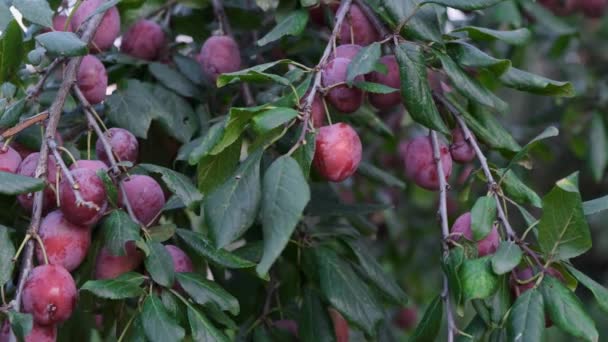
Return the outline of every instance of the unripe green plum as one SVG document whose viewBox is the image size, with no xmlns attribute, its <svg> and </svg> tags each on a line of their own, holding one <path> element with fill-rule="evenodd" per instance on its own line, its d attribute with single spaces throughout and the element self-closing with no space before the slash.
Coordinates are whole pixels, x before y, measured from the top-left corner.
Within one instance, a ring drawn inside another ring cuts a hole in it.
<svg viewBox="0 0 608 342">
<path fill-rule="evenodd" d="M 135 164 L 137 162 L 138 156 L 139 144 L 136 137 L 132 133 L 125 129 L 119 128 L 110 128 L 104 134 L 115 156 L 118 160 L 116 161 L 128 161 Z M 101 139 L 98 139 L 96 143 L 96 154 L 99 159 L 110 166 L 110 162 L 103 145 Z"/>
<path fill-rule="evenodd" d="M 452 132 L 452 143 L 449 148 L 453 160 L 459 163 L 466 163 L 470 162 L 475 159 L 476 153 L 471 143 L 465 139 L 465 135 L 461 128 L 455 128 Z"/>
<path fill-rule="evenodd" d="M 367 75 L 366 77 L 370 82 L 382 84 L 396 89 L 400 89 L 401 85 L 398 62 L 393 54 L 381 57 L 380 62 L 387 67 L 388 72 L 384 74 L 374 71 Z M 368 96 L 371 104 L 375 107 L 381 110 L 387 110 L 401 103 L 401 92 L 397 90 L 388 94 L 384 94 L 370 93 Z"/>
<path fill-rule="evenodd" d="M 355 130 L 347 124 L 343 123 L 339 123 L 319 128 L 316 140 L 316 148 L 313 161 L 313 164 L 318 173 L 325 179 L 334 182 L 341 182 L 354 174 L 358 167 L 362 156 L 362 147 L 360 139 Z"/>
<path fill-rule="evenodd" d="M 11 173 L 16 173 L 22 160 L 22 159 L 18 152 L 9 146 L 4 148 L 0 145 L 0 171 Z"/>
<path fill-rule="evenodd" d="M 358 5 L 353 4 L 350 9 L 340 29 L 339 38 L 342 44 L 352 43 L 365 46 L 379 40 L 379 34 Z"/>
<path fill-rule="evenodd" d="M 327 94 L 327 99 L 331 105 L 335 107 L 339 111 L 345 113 L 352 113 L 359 109 L 363 102 L 364 96 L 364 92 L 360 89 L 343 84 L 335 86 L 337 84 L 345 82 L 347 77 L 347 70 L 351 60 L 344 58 L 334 58 L 326 64 L 322 71 L 322 85 L 325 87 L 332 87 Z M 362 75 L 360 75 L 355 78 L 355 82 L 364 80 Z"/>
<path fill-rule="evenodd" d="M 428 190 L 439 190 L 439 179 L 435 162 L 433 155 L 433 149 L 430 137 L 417 137 L 407 142 L 400 145 L 400 153 L 405 165 L 405 172 L 407 177 L 413 181 L 419 186 Z M 452 160 L 448 148 L 443 142 L 439 142 L 440 158 L 446 180 L 451 176 L 452 167 Z"/>
<path fill-rule="evenodd" d="M 102 62 L 93 55 L 88 55 L 83 58 L 77 74 L 77 83 L 87 101 L 93 104 L 97 104 L 103 101 L 106 96 L 107 84 L 108 80 L 106 70 Z"/>
<path fill-rule="evenodd" d="M 201 66 L 204 75 L 215 84 L 217 79 L 220 74 L 238 71 L 241 67 L 241 58 L 239 46 L 233 38 L 229 36 L 211 36 L 204 42 L 197 59 Z"/>
<path fill-rule="evenodd" d="M 70 272 L 76 269 L 86 257 L 91 241 L 91 233 L 89 227 L 74 224 L 66 220 L 60 210 L 56 210 L 49 213 L 42 221 L 38 233 L 44 244 L 49 263 L 55 265 L 60 265 Z M 36 245 L 36 256 L 40 264 L 44 264 L 44 255 L 39 245 Z"/>
<path fill-rule="evenodd" d="M 96 52 L 107 50 L 111 47 L 120 33 L 120 15 L 117 8 L 113 6 L 106 11 L 100 24 L 91 42 L 90 47 L 91 51 Z M 72 30 L 73 32 L 77 32 L 81 27 L 87 18 L 100 6 L 106 1 L 103 0 L 84 0 L 74 14 L 71 22 Z"/>
<path fill-rule="evenodd" d="M 483 239 L 477 242 L 478 256 L 482 257 L 487 255 L 492 254 L 497 250 L 500 243 L 500 236 L 496 226 L 493 226 L 489 234 Z M 451 229 L 451 234 L 458 234 L 462 236 L 468 240 L 473 241 L 473 234 L 471 226 L 471 215 L 469 211 L 456 219 Z"/>
<path fill-rule="evenodd" d="M 86 226 L 95 225 L 103 215 L 107 207 L 107 196 L 103 182 L 97 175 L 94 170 L 83 168 L 79 168 L 75 170 L 70 171 L 75 181 L 79 186 L 79 191 L 82 198 L 85 202 L 89 202 L 97 206 L 97 209 L 78 204 L 75 194 L 71 185 L 66 178 L 63 179 L 59 188 L 60 201 L 61 205 L 60 209 L 66 219 L 75 224 Z"/>
<path fill-rule="evenodd" d="M 121 51 L 132 56 L 146 60 L 156 60 L 165 44 L 166 39 L 165 34 L 160 26 L 152 20 L 140 20 L 132 26 L 129 29 L 123 36 L 121 46 Z"/>
</svg>

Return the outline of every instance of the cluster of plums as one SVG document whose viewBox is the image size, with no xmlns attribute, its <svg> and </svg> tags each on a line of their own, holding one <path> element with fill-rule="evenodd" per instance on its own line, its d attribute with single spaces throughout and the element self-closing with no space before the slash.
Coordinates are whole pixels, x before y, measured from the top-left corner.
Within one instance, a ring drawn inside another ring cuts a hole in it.
<svg viewBox="0 0 608 342">
<path fill-rule="evenodd" d="M 578 11 L 582 11 L 585 16 L 589 18 L 598 18 L 602 17 L 608 4 L 608 0 L 539 0 L 539 3 L 557 15 L 564 16 L 572 15 Z"/>
</svg>

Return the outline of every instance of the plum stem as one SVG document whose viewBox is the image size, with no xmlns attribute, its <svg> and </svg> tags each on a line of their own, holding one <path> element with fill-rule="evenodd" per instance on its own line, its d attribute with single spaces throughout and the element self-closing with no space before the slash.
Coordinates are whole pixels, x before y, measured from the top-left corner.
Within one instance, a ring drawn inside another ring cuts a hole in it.
<svg viewBox="0 0 608 342">
<path fill-rule="evenodd" d="M 71 88 L 76 83 L 76 75 L 81 62 L 84 56 L 78 56 L 70 59 L 67 64 L 62 83 L 48 111 L 48 120 L 45 132 L 45 137 L 42 141 L 41 145 L 39 158 L 35 172 L 35 177 L 40 178 L 45 176 L 47 172 L 47 165 L 49 153 L 49 141 L 54 139 L 65 102 Z M 33 266 L 34 242 L 29 240 L 26 244 L 20 267 L 19 275 L 14 302 L 13 303 L 15 311 L 20 311 L 22 295 L 25 283 Z M 43 190 L 35 192 L 32 211 L 32 218 L 27 233 L 35 237 L 39 228 L 42 216 L 44 199 Z M 91 41 L 105 13 L 102 11 L 93 16 L 86 24 L 83 32 L 80 39 L 87 44 Z M 9 340 L 14 341 L 14 335 Z"/>
</svg>

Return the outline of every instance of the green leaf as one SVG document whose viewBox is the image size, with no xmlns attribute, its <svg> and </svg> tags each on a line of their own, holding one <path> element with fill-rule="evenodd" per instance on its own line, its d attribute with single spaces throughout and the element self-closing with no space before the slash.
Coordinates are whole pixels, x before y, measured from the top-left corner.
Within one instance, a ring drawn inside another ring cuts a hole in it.
<svg viewBox="0 0 608 342">
<path fill-rule="evenodd" d="M 596 199 L 587 201 L 583 203 L 584 214 L 587 215 L 593 215 L 608 209 L 608 195 Z"/>
<path fill-rule="evenodd" d="M 173 286 L 175 279 L 173 260 L 171 255 L 161 243 L 149 241 L 147 245 L 148 245 L 150 252 L 144 261 L 145 267 L 154 281 L 162 286 L 169 287 Z"/>
<path fill-rule="evenodd" d="M 522 204 L 530 204 L 538 208 L 542 208 L 542 203 L 541 199 L 535 191 L 530 188 L 520 180 L 517 176 L 514 171 L 510 170 L 503 169 L 499 169 L 496 173 L 500 176 L 503 190 L 510 196 L 510 198 Z"/>
<path fill-rule="evenodd" d="M 229 146 L 220 153 L 216 155 L 209 155 L 201 159 L 197 168 L 197 183 L 198 189 L 206 195 L 225 182 L 238 166 L 241 150 L 241 141 L 237 140 L 236 142 Z"/>
<path fill-rule="evenodd" d="M 192 183 L 192 182 L 188 177 L 183 174 L 167 168 L 151 164 L 139 164 L 139 166 L 150 172 L 161 174 L 162 179 L 169 190 L 170 190 L 181 199 L 186 206 L 191 207 L 202 200 L 202 195 Z"/>
<path fill-rule="evenodd" d="M 226 121 L 221 139 L 217 142 L 209 153 L 213 155 L 219 154 L 226 148 L 231 145 L 241 137 L 241 135 L 245 130 L 251 119 L 256 115 L 263 111 L 267 110 L 268 105 L 263 105 L 263 106 L 240 108 L 234 107 L 230 109 L 229 117 Z"/>
<path fill-rule="evenodd" d="M 263 134 L 292 120 L 298 115 L 298 111 L 291 108 L 282 107 L 278 107 L 263 112 L 253 117 L 253 123 L 255 130 Z"/>
<path fill-rule="evenodd" d="M 176 275 L 179 283 L 186 293 L 197 303 L 203 305 L 210 303 L 215 303 L 222 310 L 229 311 L 234 315 L 238 315 L 240 309 L 238 300 L 216 283 L 205 279 L 202 275 L 194 273 L 177 273 Z"/>
<path fill-rule="evenodd" d="M 442 119 L 433 100 L 427 79 L 427 72 L 421 47 L 412 43 L 405 42 L 395 47 L 395 53 L 399 66 L 401 82 L 401 90 L 404 103 L 409 113 L 415 121 L 431 129 L 447 134 L 449 131 Z"/>
<path fill-rule="evenodd" d="M 508 105 L 489 90 L 480 84 L 477 80 L 473 79 L 466 73 L 448 56 L 440 51 L 434 50 L 435 54 L 441 62 L 443 69 L 451 80 L 454 87 L 466 97 L 485 106 L 495 109 L 500 112 L 504 112 L 508 109 Z"/>
<path fill-rule="evenodd" d="M 482 196 L 477 199 L 471 211 L 471 227 L 474 240 L 479 241 L 485 238 L 490 232 L 496 219 L 496 202 L 493 196 Z"/>
<path fill-rule="evenodd" d="M 26 102 L 25 99 L 20 99 L 15 102 L 8 107 L 4 112 L 4 113 L 0 118 L 0 127 L 9 127 L 13 126 L 17 124 L 21 115 L 24 111 Z"/>
<path fill-rule="evenodd" d="M 604 122 L 602 118 L 598 113 L 594 113 L 590 125 L 589 142 L 588 146 L 590 146 L 589 159 L 594 180 L 598 183 L 601 181 L 608 162 L 608 152 L 607 150 L 608 144 Z"/>
<path fill-rule="evenodd" d="M 443 315 L 443 304 L 441 296 L 436 296 L 431 302 L 427 308 L 420 322 L 411 336 L 409 340 L 411 342 L 417 342 L 434 341 L 441 330 Z"/>
<path fill-rule="evenodd" d="M 310 190 L 306 179 L 296 161 L 288 155 L 275 160 L 271 166 L 267 169 L 263 179 L 261 215 L 264 238 L 264 252 L 261 260 L 256 269 L 257 273 L 261 276 L 265 276 L 272 265 L 282 252 L 289 240 L 302 216 L 303 211 L 310 199 Z"/>
<path fill-rule="evenodd" d="M 592 292 L 599 306 L 604 312 L 608 312 L 608 290 L 603 286 L 588 276 L 569 265 L 566 265 L 566 267 L 571 274 L 582 284 L 590 291 Z"/>
<path fill-rule="evenodd" d="M 205 218 L 216 246 L 219 248 L 223 247 L 240 237 L 254 222 L 256 218 L 262 197 L 260 179 L 260 160 L 264 150 L 258 150 L 252 154 L 243 162 L 232 176 L 222 185 L 218 187 L 205 198 L 204 203 Z"/>
<path fill-rule="evenodd" d="M 2 34 L 0 42 L 0 83 L 1 83 L 15 79 L 21 63 L 24 49 L 23 44 L 23 33 L 19 25 L 16 20 L 12 20 L 8 24 Z"/>
<path fill-rule="evenodd" d="M 360 81 L 354 83 L 355 87 L 363 90 L 366 92 L 378 94 L 389 94 L 395 92 L 400 90 L 383 84 L 370 82 Z"/>
<path fill-rule="evenodd" d="M 489 328 L 484 321 L 479 315 L 475 315 L 471 320 L 464 330 L 467 335 L 472 336 L 472 338 L 464 335 L 465 334 L 460 334 L 456 336 L 455 341 L 458 342 L 469 342 L 482 341 L 486 333 Z"/>
<path fill-rule="evenodd" d="M 576 34 L 580 29 L 576 26 L 571 25 L 561 18 L 556 17 L 553 13 L 538 3 L 529 1 L 526 1 L 519 4 L 524 8 L 526 14 L 529 15 L 537 21 L 539 25 L 544 26 L 554 35 L 571 35 Z"/>
<path fill-rule="evenodd" d="M 334 331 L 330 318 L 324 305 L 319 297 L 313 289 L 309 288 L 305 288 L 304 291 L 303 302 L 298 323 L 298 331 L 301 341 L 322 341 L 331 342 L 335 341 L 335 336 Z"/>
<path fill-rule="evenodd" d="M 119 209 L 111 212 L 103 221 L 101 225 L 101 231 L 103 244 L 112 255 L 121 256 L 127 255 L 126 254 L 125 244 L 129 241 L 136 241 L 140 239 L 139 232 L 139 227 L 129 216 L 124 210 Z"/>
<path fill-rule="evenodd" d="M 550 276 L 545 276 L 541 284 L 540 288 L 549 316 L 556 326 L 565 332 L 573 336 L 587 341 L 594 342 L 598 342 L 598 333 L 592 319 L 583 308 L 583 305 L 577 297 L 558 280 Z"/>
<path fill-rule="evenodd" d="M 197 310 L 190 306 L 188 306 L 187 311 L 188 316 L 188 320 L 192 333 L 192 339 L 195 341 L 213 341 L 228 342 L 231 340 L 229 338 L 212 324 L 207 317 L 206 317 Z"/>
<path fill-rule="evenodd" d="M 499 285 L 497 276 L 492 271 L 490 264 L 491 256 L 481 258 L 477 259 L 465 260 L 460 270 L 460 279 L 462 283 L 462 289 L 465 300 L 474 299 L 483 299 L 488 297 L 495 293 Z"/>
<path fill-rule="evenodd" d="M 446 45 L 449 55 L 460 65 L 464 67 L 486 68 L 496 75 L 500 75 L 506 72 L 511 66 L 511 62 L 506 59 L 498 59 L 491 56 L 480 50 L 476 47 L 467 43 L 461 42 L 451 42 Z"/>
<path fill-rule="evenodd" d="M 401 189 L 406 189 L 406 184 L 401 180 L 389 173 L 369 163 L 365 162 L 361 162 L 357 170 L 358 173 L 372 180 L 390 187 L 395 187 Z"/>
<path fill-rule="evenodd" d="M 569 82 L 564 82 L 556 81 L 518 69 L 512 67 L 505 73 L 498 77 L 502 84 L 508 87 L 540 95 L 554 96 L 559 97 L 572 97 L 576 95 L 573 85 Z"/>
<path fill-rule="evenodd" d="M 524 292 L 517 298 L 509 314 L 507 324 L 507 332 L 509 337 L 509 341 L 534 342 L 543 340 L 542 338 L 545 325 L 545 318 L 543 302 L 543 298 L 540 292 L 535 288 Z"/>
<path fill-rule="evenodd" d="M 163 305 L 156 295 L 151 295 L 144 301 L 141 317 L 146 337 L 151 341 L 154 342 L 179 341 L 183 339 L 185 335 L 184 328 L 180 327 L 174 317 L 171 317 Z"/>
<path fill-rule="evenodd" d="M 188 160 L 189 164 L 192 165 L 200 164 L 201 159 L 209 154 L 214 147 L 219 141 L 223 137 L 224 131 L 225 121 L 223 120 L 212 125 L 203 137 L 197 139 L 198 143 L 191 151 L 189 155 Z"/>
<path fill-rule="evenodd" d="M 216 84 L 218 88 L 222 87 L 229 84 L 233 84 L 239 82 L 256 81 L 267 79 L 267 77 L 265 77 L 263 72 L 278 65 L 291 63 L 291 60 L 287 59 L 283 59 L 275 61 L 258 65 L 245 69 L 240 70 L 235 72 L 229 73 L 219 74 Z"/>
<path fill-rule="evenodd" d="M 370 131 L 384 138 L 389 139 L 394 139 L 394 135 L 390 127 L 369 107 L 362 107 L 355 113 L 349 115 L 349 119 L 351 119 L 354 124 L 359 127 L 366 127 L 370 129 Z"/>
<path fill-rule="evenodd" d="M 13 19 L 13 17 L 8 6 L 4 2 L 0 1 L 0 31 L 4 31 L 7 26 Z M 2 79 L 1 76 L 0 79 Z"/>
<path fill-rule="evenodd" d="M 118 278 L 99 280 L 89 280 L 79 289 L 82 291 L 88 291 L 92 293 L 97 297 L 116 300 L 121 299 L 132 298 L 141 296 L 145 294 L 145 291 L 140 287 L 146 278 L 144 275 L 132 272 L 128 272 L 117 277 Z"/>
<path fill-rule="evenodd" d="M 7 313 L 11 328 L 13 332 L 19 341 L 24 341 L 26 336 L 29 335 L 33 327 L 33 318 L 31 314 L 27 313 L 22 313 L 10 310 Z"/>
<path fill-rule="evenodd" d="M 529 142 L 513 157 L 509 163 L 506 168 L 509 169 L 516 163 L 521 160 L 527 155 L 530 150 L 539 144 L 543 140 L 552 137 L 559 136 L 559 130 L 553 126 L 548 126 L 545 130 L 535 137 Z"/>
<path fill-rule="evenodd" d="M 162 63 L 155 62 L 148 65 L 148 69 L 153 76 L 169 89 L 173 90 L 180 95 L 193 98 L 197 97 L 201 94 L 198 88 L 185 76 L 179 72 Z"/>
<path fill-rule="evenodd" d="M 192 106 L 182 97 L 158 84 L 151 87 L 151 96 L 153 96 L 157 110 L 151 113 L 152 119 L 156 119 L 167 133 L 182 143 L 188 142 L 198 127 L 197 118 Z"/>
<path fill-rule="evenodd" d="M 431 3 L 438 4 L 443 6 L 455 8 L 457 9 L 470 11 L 471 10 L 477 10 L 487 8 L 495 5 L 505 0 L 423 0 L 420 4 L 427 4 Z"/>
<path fill-rule="evenodd" d="M 44 27 L 52 27 L 52 20 L 53 12 L 50 7 L 48 1 L 44 0 L 13 0 L 13 6 L 22 14 L 24 18 L 33 23 L 38 24 Z"/>
<path fill-rule="evenodd" d="M 531 32 L 526 28 L 522 28 L 510 31 L 495 30 L 482 27 L 466 26 L 453 31 L 454 32 L 466 32 L 471 39 L 479 41 L 491 41 L 500 40 L 506 43 L 514 45 L 521 45 L 526 44 L 531 37 Z"/>
<path fill-rule="evenodd" d="M 495 274 L 501 275 L 511 271 L 518 265 L 522 258 L 522 252 L 519 246 L 515 242 L 511 241 L 502 241 L 499 246 L 498 250 L 494 254 L 491 259 L 492 264 L 492 268 Z"/>
<path fill-rule="evenodd" d="M 191 248 L 200 255 L 206 258 L 211 262 L 219 266 L 232 269 L 249 268 L 254 266 L 256 264 L 241 258 L 223 249 L 216 249 L 211 242 L 206 237 L 199 233 L 196 233 L 192 231 L 183 229 L 177 229 L 177 235 Z"/>
<path fill-rule="evenodd" d="M 107 196 L 109 204 L 114 208 L 118 207 L 118 190 L 116 186 L 106 170 L 102 169 L 98 169 L 96 173 L 98 177 L 102 180 Z"/>
<path fill-rule="evenodd" d="M 373 334 L 376 324 L 383 318 L 382 307 L 378 301 L 372 294 L 372 292 L 364 281 L 358 277 L 349 264 L 342 260 L 334 251 L 327 248 L 317 247 L 312 252 L 314 253 L 320 284 L 321 291 L 331 305 L 339 311 L 349 322 L 353 322 L 369 335 Z"/>
<path fill-rule="evenodd" d="M 88 52 L 87 45 L 75 34 L 71 32 L 55 31 L 51 32 L 45 33 L 36 36 L 35 38 L 37 42 L 45 48 L 49 54 L 65 57 L 78 56 L 85 56 Z"/>
<path fill-rule="evenodd" d="M 0 224 L 0 286 L 3 286 L 12 279 L 12 274 L 15 264 L 12 260 L 15 254 L 15 248 L 9 236 L 8 228 Z"/>
<path fill-rule="evenodd" d="M 308 21 L 309 16 L 308 11 L 304 10 L 297 10 L 293 11 L 280 22 L 270 31 L 263 37 L 257 41 L 257 46 L 263 46 L 269 43 L 277 40 L 285 36 L 290 35 L 297 36 L 301 34 L 304 30 Z"/>
<path fill-rule="evenodd" d="M 381 46 L 379 42 L 375 42 L 359 50 L 359 51 L 353 58 L 349 64 L 347 70 L 347 75 L 346 82 L 350 85 L 354 81 L 356 77 L 360 75 L 364 75 L 375 70 L 375 65 L 379 62 L 381 55 Z"/>
<path fill-rule="evenodd" d="M 459 276 L 460 270 L 465 258 L 464 247 L 460 246 L 456 246 L 450 250 L 448 255 L 444 259 L 442 265 L 444 271 L 448 278 L 450 289 L 450 294 L 454 304 L 456 311 L 459 315 L 463 315 L 462 311 L 464 310 L 463 305 L 462 283 Z"/>
<path fill-rule="evenodd" d="M 177 68 L 181 73 L 182 75 L 186 76 L 189 80 L 198 85 L 202 84 L 204 81 L 201 66 L 194 58 L 190 58 L 176 53 L 173 57 L 173 61 L 174 61 Z"/>
<path fill-rule="evenodd" d="M 312 132 L 307 132 L 305 138 L 306 144 L 303 145 L 297 148 L 292 155 L 293 159 L 297 161 L 305 176 L 308 179 L 310 175 L 310 169 L 314 155 L 316 147 L 316 133 Z"/>
<path fill-rule="evenodd" d="M 105 104 L 108 109 L 106 113 L 111 122 L 120 127 L 128 130 L 136 136 L 142 138 L 147 138 L 147 133 L 153 117 L 156 117 L 155 111 L 160 110 L 155 104 L 154 98 L 143 82 L 132 79 L 128 79 L 120 84 L 119 89 L 113 92 L 110 96 L 106 98 Z"/>
<path fill-rule="evenodd" d="M 148 228 L 148 233 L 151 240 L 157 242 L 164 242 L 168 240 L 173 237 L 176 231 L 176 226 L 172 222 L 168 224 L 164 224 L 155 226 Z"/>
<path fill-rule="evenodd" d="M 42 179 L 23 176 L 16 174 L 0 171 L 0 194 L 10 195 L 14 195 L 35 192 L 43 189 L 45 185 L 44 181 Z"/>
<path fill-rule="evenodd" d="M 375 0 L 367 2 L 383 17 L 389 16 L 392 28 L 396 28 L 398 24 L 408 19 L 408 23 L 404 27 L 402 32 L 404 37 L 418 40 L 431 41 L 441 43 L 442 38 L 438 20 L 438 14 L 434 6 L 427 6 L 419 7 L 421 1 L 417 0 Z"/>
<path fill-rule="evenodd" d="M 558 181 L 556 186 L 543 198 L 543 214 L 540 220 L 538 228 L 538 239 L 540 248 L 546 258 L 552 260 L 563 260 L 572 258 L 582 254 L 591 248 L 592 243 L 589 228 L 585 219 L 582 204 L 580 193 L 578 191 L 578 173 L 574 173 L 568 177 Z"/>
</svg>

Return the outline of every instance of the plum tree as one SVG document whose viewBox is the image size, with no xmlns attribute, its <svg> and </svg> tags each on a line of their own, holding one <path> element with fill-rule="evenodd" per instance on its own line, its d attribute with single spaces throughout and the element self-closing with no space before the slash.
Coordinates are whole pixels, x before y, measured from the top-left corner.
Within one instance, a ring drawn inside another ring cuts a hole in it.
<svg viewBox="0 0 608 342">
<path fill-rule="evenodd" d="M 67 220 L 59 209 L 51 212 L 43 219 L 38 233 L 44 244 L 49 263 L 53 265 L 60 265 L 70 272 L 76 269 L 86 257 L 91 241 L 91 232 L 89 227 L 77 225 Z M 45 263 L 44 254 L 40 246 L 37 246 L 36 252 L 37 258 L 40 264 Z"/>
<path fill-rule="evenodd" d="M 0 148 L 0 171 L 12 173 L 16 173 L 22 160 L 22 159 L 18 152 L 8 146 L 4 148 Z"/>
<path fill-rule="evenodd" d="M 500 243 L 500 236 L 496 226 L 493 226 L 490 232 L 487 236 L 476 243 L 477 246 L 478 256 L 482 257 L 494 253 L 497 249 Z M 451 234 L 459 235 L 469 240 L 473 241 L 473 234 L 471 226 L 471 213 L 467 212 L 456 219 L 451 229 Z"/>
<path fill-rule="evenodd" d="M 79 191 L 83 201 L 91 203 L 90 207 L 78 201 L 71 184 L 65 177 L 59 185 L 59 193 L 61 206 L 60 208 L 66 219 L 73 223 L 85 226 L 94 225 L 101 217 L 105 211 L 107 206 L 107 197 L 103 181 L 99 178 L 94 170 L 85 168 L 79 168 L 70 172 L 79 188 Z"/>
<path fill-rule="evenodd" d="M 344 58 L 352 60 L 362 48 L 360 45 L 354 44 L 343 44 L 336 47 L 332 54 L 332 58 Z"/>
<path fill-rule="evenodd" d="M 346 22 L 341 26 L 339 35 L 341 44 L 352 43 L 364 46 L 368 45 L 380 39 L 377 31 L 358 5 L 354 4 L 351 7 L 347 15 Z"/>
<path fill-rule="evenodd" d="M 174 271 L 178 273 L 187 272 L 193 272 L 194 270 L 192 261 L 185 252 L 178 247 L 174 245 L 165 245 L 165 249 L 170 253 L 173 263 Z"/>
<path fill-rule="evenodd" d="M 111 128 L 104 133 L 109 143 L 115 156 L 117 157 L 119 161 L 128 161 L 136 164 L 138 157 L 139 144 L 136 137 L 132 133 L 125 129 L 119 128 Z M 96 152 L 98 159 L 110 166 L 110 162 L 103 145 L 102 141 L 98 139 L 96 143 Z"/>
<path fill-rule="evenodd" d="M 466 163 L 470 162 L 475 159 L 476 155 L 475 151 L 471 143 L 466 140 L 464 133 L 459 127 L 452 130 L 452 142 L 449 147 L 451 156 L 454 161 L 461 163 Z"/>
<path fill-rule="evenodd" d="M 591 18 L 601 18 L 605 11 L 608 4 L 608 0 L 578 0 L 578 6 L 582 11 L 586 17 Z"/>
<path fill-rule="evenodd" d="M 335 58 L 327 63 L 322 72 L 322 83 L 324 87 L 329 87 L 330 89 L 327 95 L 328 102 L 339 111 L 345 113 L 351 113 L 359 109 L 363 102 L 364 97 L 364 93 L 362 90 L 343 84 L 346 80 L 347 76 L 347 70 L 351 60 L 344 58 Z M 359 75 L 355 79 L 356 82 L 364 80 L 363 76 Z"/>
<path fill-rule="evenodd" d="M 316 140 L 316 148 L 313 161 L 313 164 L 318 173 L 324 178 L 333 182 L 340 182 L 351 176 L 357 169 L 361 160 L 362 154 L 362 145 L 359 137 L 357 133 L 352 127 L 345 123 L 338 123 L 336 124 L 319 128 Z"/>
<path fill-rule="evenodd" d="M 135 270 L 143 262 L 143 253 L 137 249 L 135 244 L 132 240 L 125 244 L 125 255 L 114 255 L 105 247 L 100 250 L 96 258 L 95 269 L 95 279 L 108 279 L 115 278 L 125 273 Z"/>
<path fill-rule="evenodd" d="M 58 176 L 57 169 L 57 164 L 53 156 L 49 156 L 47 163 L 47 172 L 46 177 L 47 185 L 44 191 L 44 197 L 43 210 L 45 211 L 55 207 L 56 205 L 56 191 L 54 185 Z M 18 174 L 29 177 L 34 177 L 40 154 L 36 152 L 27 156 L 21 163 L 17 171 Z M 27 212 L 31 212 L 33 205 L 33 194 L 22 194 L 17 197 L 20 204 Z"/>
<path fill-rule="evenodd" d="M 90 44 L 90 49 L 95 52 L 107 50 L 111 47 L 120 33 L 120 15 L 117 8 L 113 6 L 106 11 L 100 24 Z M 80 5 L 74 14 L 71 23 L 72 31 L 74 32 L 78 31 L 97 8 L 101 6 L 104 2 L 103 0 L 86 0 Z"/>
<path fill-rule="evenodd" d="M 158 215 L 165 204 L 165 197 L 162 189 L 158 183 L 151 177 L 144 175 L 134 175 L 123 182 L 125 192 L 128 200 L 137 219 L 146 226 L 152 223 Z M 123 205 L 121 193 L 119 197 L 119 202 Z"/>
<path fill-rule="evenodd" d="M 50 325 L 60 323 L 68 319 L 71 315 L 76 305 L 78 294 L 74 280 L 68 271 L 60 265 L 41 265 L 32 269 L 25 283 L 22 301 L 24 311 L 32 314 L 34 320 L 37 324 L 44 325 Z"/>
<path fill-rule="evenodd" d="M 160 25 L 153 21 L 149 20 L 140 20 L 128 29 L 129 30 L 122 36 L 121 51 L 135 57 L 147 60 L 154 60 L 158 58 L 162 49 L 166 43 L 166 39 L 165 34 Z"/>
<path fill-rule="evenodd" d="M 83 58 L 77 74 L 77 83 L 87 100 L 92 104 L 97 104 L 103 101 L 106 96 L 107 82 L 108 82 L 106 70 L 101 61 L 96 57 L 92 55 L 88 55 Z"/>
<path fill-rule="evenodd" d="M 396 59 L 394 55 L 386 55 L 380 59 L 379 63 L 385 65 L 388 70 L 386 74 L 374 71 L 367 75 L 366 78 L 371 82 L 382 84 L 392 88 L 399 89 L 401 86 L 399 67 Z M 387 94 L 370 93 L 368 96 L 370 103 L 375 107 L 381 110 L 387 110 L 401 103 L 401 92 L 398 90 Z"/>
<path fill-rule="evenodd" d="M 240 50 L 237 43 L 232 37 L 224 35 L 216 35 L 207 39 L 202 46 L 198 58 L 200 64 L 204 75 L 205 76 L 214 83 L 219 75 L 219 74 L 233 72 L 239 70 L 241 66 L 241 61 Z"/>
<path fill-rule="evenodd" d="M 413 139 L 400 145 L 400 153 L 405 165 L 405 173 L 407 177 L 413 181 L 419 186 L 428 190 L 439 190 L 439 179 L 433 155 L 433 149 L 430 137 L 421 136 Z M 440 141 L 439 146 L 440 158 L 446 180 L 451 175 L 452 167 L 452 161 L 448 147 Z"/>
<path fill-rule="evenodd" d="M 89 169 L 95 172 L 99 170 L 108 170 L 108 166 L 103 162 L 99 160 L 78 160 L 71 165 L 70 166 L 70 170 L 72 171 L 76 169 L 82 168 Z"/>
</svg>

